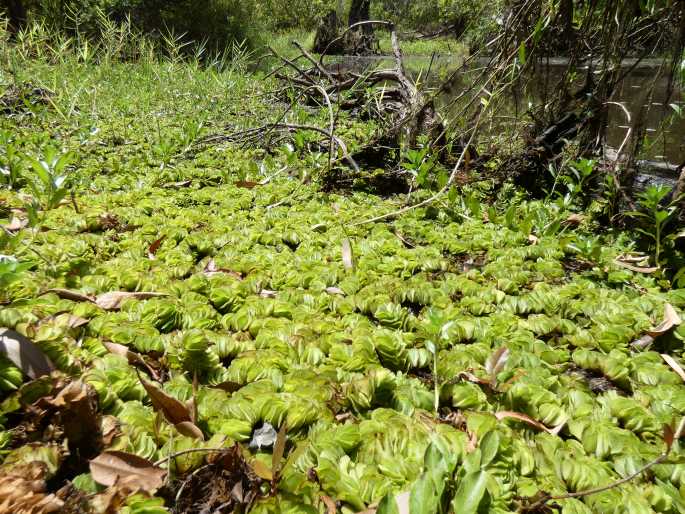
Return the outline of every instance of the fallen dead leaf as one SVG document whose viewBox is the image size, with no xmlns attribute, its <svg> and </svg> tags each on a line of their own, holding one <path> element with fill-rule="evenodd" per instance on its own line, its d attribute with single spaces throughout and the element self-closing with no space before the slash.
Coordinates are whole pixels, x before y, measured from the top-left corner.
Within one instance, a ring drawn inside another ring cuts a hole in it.
<svg viewBox="0 0 685 514">
<path fill-rule="evenodd" d="M 354 257 L 352 247 L 350 240 L 347 237 L 342 240 L 342 259 L 343 265 L 346 270 L 351 271 L 355 269 Z"/>
<path fill-rule="evenodd" d="M 65 299 L 77 302 L 94 302 L 95 298 L 91 296 L 75 291 L 65 289 L 57 288 L 53 288 L 45 291 L 40 294 L 42 295 L 52 293 L 56 294 L 60 299 Z"/>
<path fill-rule="evenodd" d="M 237 181 L 233 184 L 237 187 L 242 188 L 252 189 L 258 186 L 262 185 L 262 184 L 258 182 L 248 181 Z"/>
<path fill-rule="evenodd" d="M 526 414 L 510 411 L 501 411 L 494 414 L 498 420 L 501 420 L 509 418 L 521 421 L 537 429 L 557 436 L 558 434 L 566 423 L 566 421 L 553 428 L 550 428 L 528 416 Z"/>
<path fill-rule="evenodd" d="M 190 421 L 185 421 L 187 422 L 182 422 L 175 425 L 176 430 L 183 435 L 192 438 L 204 441 L 205 440 L 204 435 L 200 429 L 195 424 Z"/>
<path fill-rule="evenodd" d="M 0 328 L 0 352 L 4 355 L 27 376 L 33 380 L 41 376 L 50 374 L 55 368 L 49 358 L 43 353 L 41 349 L 26 337 L 12 330 L 5 328 Z"/>
<path fill-rule="evenodd" d="M 673 370 L 675 372 L 679 375 L 685 383 L 685 371 L 675 359 L 671 356 L 667 354 L 661 354 L 661 356 L 664 360 Z"/>
<path fill-rule="evenodd" d="M 192 423 L 190 409 L 180 401 L 164 392 L 160 388 L 153 384 L 148 382 L 139 376 L 139 379 L 149 396 L 151 400 L 154 409 L 162 413 L 167 420 L 173 425 L 177 425 L 181 423 L 188 422 Z"/>
<path fill-rule="evenodd" d="M 536 236 L 532 234 L 531 233 L 528 237 L 528 242 L 532 245 L 537 245 L 539 242 L 539 238 Z"/>
<path fill-rule="evenodd" d="M 2 225 L 2 228 L 8 232 L 17 232 L 22 229 L 27 227 L 29 223 L 28 219 L 16 217 L 12 217 L 9 224 L 5 225 Z"/>
<path fill-rule="evenodd" d="M 224 273 L 234 277 L 240 280 L 244 279 L 241 273 L 229 269 L 223 268 L 219 268 L 214 260 L 215 259 L 210 259 L 207 263 L 203 272 L 206 276 L 212 276 L 217 274 Z"/>
<path fill-rule="evenodd" d="M 569 215 L 565 221 L 570 224 L 575 225 L 579 225 L 585 220 L 585 216 L 575 213 L 570 215 Z"/>
<path fill-rule="evenodd" d="M 192 184 L 192 180 L 183 180 L 185 181 L 172 182 L 166 183 L 161 186 L 164 188 L 173 188 L 175 189 L 188 187 Z"/>
<path fill-rule="evenodd" d="M 680 325 L 682 321 L 672 305 L 666 302 L 664 309 L 664 318 L 662 322 L 656 327 L 647 332 L 651 337 L 656 337 L 664 334 L 671 330 L 674 327 Z"/>
<path fill-rule="evenodd" d="M 163 235 L 163 236 L 154 241 L 149 247 L 148 250 L 148 259 L 153 260 L 155 259 L 156 252 L 158 251 L 162 243 L 166 238 L 166 235 Z"/>
<path fill-rule="evenodd" d="M 323 502 L 326 507 L 327 514 L 336 514 L 337 512 L 337 507 L 335 503 L 332 498 L 326 495 L 321 495 L 320 497 L 322 502 Z"/>
<path fill-rule="evenodd" d="M 147 292 L 110 292 L 99 295 L 96 299 L 94 303 L 104 310 L 116 310 L 120 309 L 123 302 L 128 299 L 133 299 L 140 300 L 158 297 L 169 296 L 165 293 Z"/>
<path fill-rule="evenodd" d="M 612 262 L 617 265 L 624 268 L 637 273 L 650 274 L 655 272 L 660 268 L 656 267 L 642 267 L 633 265 L 627 262 L 620 260 L 616 259 Z"/>
<path fill-rule="evenodd" d="M 485 364 L 485 368 L 486 372 L 491 377 L 491 381 L 494 381 L 497 374 L 501 372 L 504 368 L 508 360 L 509 356 L 509 351 L 507 347 L 502 346 L 495 351 L 488 359 Z"/>
<path fill-rule="evenodd" d="M 98 483 L 105 486 L 112 486 L 122 480 L 132 481 L 143 490 L 153 493 L 163 485 L 166 474 L 166 470 L 156 466 L 150 461 L 136 455 L 118 451 L 107 451 L 90 461 L 90 469 L 93 479 Z"/>
</svg>

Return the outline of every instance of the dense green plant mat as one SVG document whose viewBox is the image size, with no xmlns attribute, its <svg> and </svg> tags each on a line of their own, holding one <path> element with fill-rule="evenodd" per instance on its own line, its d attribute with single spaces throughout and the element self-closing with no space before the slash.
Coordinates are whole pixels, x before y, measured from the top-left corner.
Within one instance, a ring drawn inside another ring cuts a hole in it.
<svg viewBox="0 0 685 514">
<path fill-rule="evenodd" d="M 159 65 L 101 68 L 77 65 L 52 69 L 36 65 L 23 71 L 62 91 L 47 103 L 22 102 L 2 124 L 25 153 L 41 156 L 52 143 L 74 152 L 69 174 L 76 192 L 40 209 L 37 225 L 17 231 L 29 269 L 1 290 L 0 326 L 27 336 L 57 369 L 33 382 L 7 359 L 0 361 L 2 475 L 43 461 L 49 493 L 72 481 L 82 496 L 72 490 L 68 507 L 105 488 L 94 481 L 87 461 L 105 450 L 136 454 L 169 471 L 168 483 L 151 499 L 142 493 L 128 499 L 128 512 L 163 512 L 163 503 L 179 512 L 199 512 L 202 505 L 236 505 L 249 496 L 252 512 L 323 512 L 336 502 L 341 512 L 358 512 L 377 504 L 389 493 L 411 492 L 413 512 L 438 512 L 439 495 L 452 512 L 511 512 L 543 492 L 558 495 L 605 485 L 626 477 L 667 450 L 663 425 L 676 426 L 685 414 L 685 385 L 676 370 L 683 362 L 684 324 L 658 328 L 667 313 L 684 315 L 685 291 L 664 289 L 665 284 L 636 265 L 620 265 L 615 259 L 634 247 L 625 235 L 594 240 L 556 205 L 525 201 L 505 193 L 496 207 L 484 209 L 474 193 L 454 193 L 429 208 L 416 209 L 395 220 L 359 225 L 353 223 L 397 209 L 406 199 L 383 200 L 366 194 L 323 194 L 307 182 L 322 160 L 284 148 L 270 156 L 222 144 L 187 151 L 185 122 L 218 130 L 228 118 L 249 125 L 272 108 L 240 102 L 260 86 L 248 78 Z M 625 484 L 590 496 L 548 502 L 568 513 L 685 513 L 685 456 L 677 441 L 667 459 Z M 1 191 L 0 214 L 8 225 L 32 189 Z M 284 430 L 274 446 L 285 458 L 272 460 L 273 436 L 262 449 L 254 435 L 267 424 Z M 217 463 L 215 452 L 174 453 L 200 448 L 227 448 Z M 651 332 L 655 341 L 646 349 L 631 344 Z M 158 293 L 112 299 L 111 292 Z M 363 137 L 364 129 L 349 124 L 341 130 Z M 222 502 L 205 489 L 226 490 Z M 169 82 L 146 83 L 155 72 Z M 148 87 L 135 95 L 130 83 Z M 48 198 L 49 192 L 33 190 L 34 197 Z M 386 498 L 380 508 L 393 512 Z M 16 180 L 30 182 L 28 171 Z"/>
</svg>

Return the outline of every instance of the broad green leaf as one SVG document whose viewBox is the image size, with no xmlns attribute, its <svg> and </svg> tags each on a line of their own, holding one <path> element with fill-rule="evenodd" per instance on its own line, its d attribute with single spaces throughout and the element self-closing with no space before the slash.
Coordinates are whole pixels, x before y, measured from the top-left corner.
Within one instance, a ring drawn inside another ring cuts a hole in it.
<svg viewBox="0 0 685 514">
<path fill-rule="evenodd" d="M 473 514 L 477 512 L 479 505 L 485 495 L 488 473 L 482 470 L 480 471 L 467 474 L 460 482 L 456 493 L 451 503 L 452 510 L 456 513 L 463 514 Z"/>
</svg>

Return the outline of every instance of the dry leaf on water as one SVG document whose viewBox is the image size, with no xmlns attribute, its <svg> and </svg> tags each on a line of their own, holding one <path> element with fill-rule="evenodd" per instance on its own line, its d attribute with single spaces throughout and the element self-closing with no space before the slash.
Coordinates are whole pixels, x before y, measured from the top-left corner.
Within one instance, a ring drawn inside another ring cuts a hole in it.
<svg viewBox="0 0 685 514">
<path fill-rule="evenodd" d="M 150 398 L 154 409 L 162 413 L 167 420 L 174 425 L 185 422 L 192 422 L 190 412 L 187 406 L 175 398 L 162 391 L 159 387 L 140 378 L 142 384 Z"/>
<path fill-rule="evenodd" d="M 95 304 L 105 310 L 116 310 L 120 309 L 123 302 L 128 299 L 133 299 L 140 300 L 158 297 L 169 296 L 165 293 L 149 292 L 110 292 L 99 295 L 95 300 Z"/>
<path fill-rule="evenodd" d="M 133 454 L 117 451 L 107 451 L 90 461 L 90 469 L 93 479 L 98 483 L 105 486 L 112 486 L 123 481 L 129 484 L 134 485 L 145 491 L 154 492 L 163 485 L 167 471 L 157 466 L 148 460 Z"/>
<path fill-rule="evenodd" d="M 495 351 L 488 359 L 485 364 L 485 369 L 493 382 L 497 375 L 504 369 L 509 357 L 509 351 L 507 347 L 502 346 Z"/>
<path fill-rule="evenodd" d="M 321 495 L 320 497 L 322 501 L 326 507 L 327 514 L 336 514 L 337 512 L 337 508 L 335 503 L 332 498 L 326 495 Z"/>
<path fill-rule="evenodd" d="M 45 290 L 42 294 L 46 294 L 51 293 L 56 294 L 60 299 L 65 299 L 77 302 L 94 302 L 95 298 L 84 294 L 77 291 L 73 291 L 65 289 L 57 288 Z"/>
<path fill-rule="evenodd" d="M 494 414 L 498 420 L 501 420 L 509 418 L 519 420 L 539 430 L 547 432 L 554 435 L 558 435 L 558 434 L 566 423 L 566 420 L 555 427 L 550 428 L 528 416 L 522 413 L 510 411 L 501 411 Z"/>
<path fill-rule="evenodd" d="M 166 235 L 163 235 L 163 236 L 156 240 L 149 246 L 148 251 L 148 259 L 153 260 L 155 259 L 155 256 L 160 247 L 162 243 L 166 238 Z"/>
<path fill-rule="evenodd" d="M 189 421 L 179 423 L 174 425 L 177 431 L 181 434 L 187 437 L 204 441 L 204 435 L 200 429 L 196 425 Z"/>
<path fill-rule="evenodd" d="M 237 187 L 242 188 L 252 189 L 263 184 L 260 183 L 251 181 L 237 181 L 233 184 Z"/>
<path fill-rule="evenodd" d="M 674 327 L 680 325 L 682 321 L 672 305 L 667 303 L 664 308 L 664 320 L 656 327 L 647 332 L 651 337 L 656 337 L 664 334 L 669 331 Z"/>
<path fill-rule="evenodd" d="M 204 275 L 212 276 L 217 274 L 224 273 L 234 277 L 240 280 L 244 279 L 241 273 L 229 269 L 223 268 L 219 268 L 214 260 L 215 259 L 210 259 L 207 263 L 203 271 Z"/>
<path fill-rule="evenodd" d="M 50 374 L 55 368 L 49 358 L 44 354 L 40 348 L 27 338 L 15 331 L 4 328 L 0 328 L 0 352 L 4 355 L 27 376 L 33 380 L 41 376 Z"/>
<path fill-rule="evenodd" d="M 350 240 L 347 237 L 342 240 L 342 260 L 345 270 L 351 271 L 355 269 L 354 257 L 352 247 Z"/>
<path fill-rule="evenodd" d="M 13 217 L 10 221 L 10 223 L 6 225 L 2 225 L 2 228 L 8 232 L 16 232 L 28 226 L 28 219 L 24 218 Z"/>
<path fill-rule="evenodd" d="M 188 437 L 204 440 L 204 436 L 199 428 L 193 423 L 191 409 L 186 405 L 175 398 L 167 394 L 154 384 L 150 383 L 139 377 L 140 381 L 150 397 L 153 407 L 157 411 L 162 413 L 169 423 L 175 426 L 180 433 Z"/>
<path fill-rule="evenodd" d="M 666 363 L 679 375 L 685 383 L 685 371 L 675 359 L 671 356 L 667 354 L 661 354 L 661 356 Z"/>
<path fill-rule="evenodd" d="M 18 474 L 11 472 L 0 478 L 0 506 L 1 512 L 20 514 L 46 514 L 56 512 L 60 512 L 63 506 L 63 502 L 53 494 L 46 494 L 45 467 L 34 465 L 23 469 L 24 473 Z"/>
<path fill-rule="evenodd" d="M 644 267 L 636 266 L 627 262 L 617 259 L 612 262 L 617 265 L 624 268 L 637 273 L 650 274 L 655 272 L 660 268 L 656 267 Z"/>
</svg>

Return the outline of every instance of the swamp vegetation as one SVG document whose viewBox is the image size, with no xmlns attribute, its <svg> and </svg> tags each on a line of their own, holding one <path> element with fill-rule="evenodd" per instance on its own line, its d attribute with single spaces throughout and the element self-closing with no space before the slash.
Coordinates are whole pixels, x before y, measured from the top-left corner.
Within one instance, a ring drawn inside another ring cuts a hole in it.
<svg viewBox="0 0 685 514">
<path fill-rule="evenodd" d="M 413 2 L 313 2 L 330 37 L 303 31 L 285 13 L 273 27 L 297 30 L 272 36 L 270 44 L 233 41 L 220 53 L 179 33 L 144 33 L 128 19 L 97 8 L 89 34 L 30 18 L 8 24 L 0 37 L 0 513 L 179 514 L 202 513 L 548 513 L 685 514 L 685 164 L 682 150 L 685 13 L 682 2 L 517 1 L 488 3 L 437 2 L 434 21 Z M 366 56 L 328 56 L 326 48 L 342 45 Z M 623 90 L 643 84 L 628 103 Z M 646 162 L 659 165 L 659 176 L 645 172 Z M 276 2 L 253 2 L 279 13 Z M 412 27 L 397 22 L 403 17 L 419 20 Z"/>
</svg>

